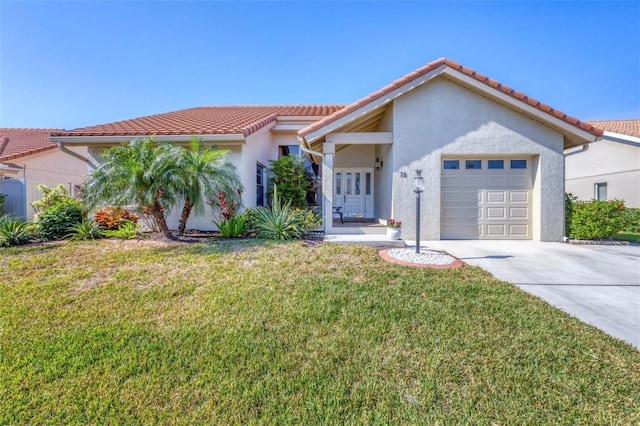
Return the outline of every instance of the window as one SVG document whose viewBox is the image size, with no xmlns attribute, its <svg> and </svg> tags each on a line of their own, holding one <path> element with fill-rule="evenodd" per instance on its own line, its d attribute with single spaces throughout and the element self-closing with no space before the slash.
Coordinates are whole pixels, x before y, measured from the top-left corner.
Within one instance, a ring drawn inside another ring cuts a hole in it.
<svg viewBox="0 0 640 426">
<path fill-rule="evenodd" d="M 511 169 L 526 169 L 527 167 L 527 160 L 510 160 L 510 163 Z"/>
<path fill-rule="evenodd" d="M 595 195 L 594 197 L 596 200 L 605 201 L 607 200 L 607 184 L 606 182 L 604 183 L 597 183 L 594 185 L 594 189 Z"/>
<path fill-rule="evenodd" d="M 256 167 L 256 206 L 265 206 L 264 193 L 264 179 L 265 181 L 264 169 L 265 169 L 263 165 L 257 162 Z"/>
<path fill-rule="evenodd" d="M 443 168 L 446 170 L 447 169 L 459 169 L 459 160 L 444 160 L 444 164 Z"/>
<path fill-rule="evenodd" d="M 335 174 L 335 187 L 336 195 L 341 195 L 342 187 L 342 174 L 338 172 L 338 173 Z"/>
<path fill-rule="evenodd" d="M 465 168 L 468 169 L 481 169 L 481 160 L 466 160 L 465 164 Z"/>
<path fill-rule="evenodd" d="M 488 168 L 491 169 L 504 169 L 504 160 L 488 160 Z"/>
<path fill-rule="evenodd" d="M 367 195 L 371 195 L 371 174 L 372 173 L 368 172 L 366 173 L 365 174 L 365 194 Z"/>
<path fill-rule="evenodd" d="M 299 146 L 297 145 L 281 145 L 283 146 L 279 146 L 279 158 L 284 156 L 291 155 L 299 155 Z"/>
</svg>

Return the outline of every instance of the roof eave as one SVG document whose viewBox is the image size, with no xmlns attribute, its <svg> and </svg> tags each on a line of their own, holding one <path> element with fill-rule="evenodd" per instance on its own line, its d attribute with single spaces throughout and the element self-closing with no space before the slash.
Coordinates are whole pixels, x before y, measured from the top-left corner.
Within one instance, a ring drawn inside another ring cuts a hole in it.
<svg viewBox="0 0 640 426">
<path fill-rule="evenodd" d="M 53 136 L 49 139 L 56 143 L 62 142 L 66 144 L 87 145 L 93 145 L 116 144 L 139 138 L 144 138 L 151 137 L 154 141 L 169 142 L 190 142 L 195 136 L 203 142 L 213 142 L 221 144 L 240 144 L 245 143 L 246 137 L 242 134 L 210 134 L 200 135 L 196 134 L 194 135 L 120 135 L 98 136 L 84 136 L 80 135 L 76 136 L 71 135 Z"/>
</svg>

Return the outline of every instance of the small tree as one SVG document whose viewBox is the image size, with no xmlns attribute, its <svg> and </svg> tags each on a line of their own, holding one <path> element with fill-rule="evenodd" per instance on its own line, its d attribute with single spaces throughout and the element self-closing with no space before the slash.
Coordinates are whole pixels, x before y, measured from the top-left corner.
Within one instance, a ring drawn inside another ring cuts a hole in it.
<svg viewBox="0 0 640 426">
<path fill-rule="evenodd" d="M 295 208 L 303 208 L 307 206 L 307 196 L 314 192 L 311 174 L 305 170 L 303 160 L 294 154 L 284 156 L 277 160 L 271 160 L 269 170 L 272 176 L 272 183 L 278 187 L 278 196 L 283 203 L 289 203 L 290 207 Z"/>
<path fill-rule="evenodd" d="M 179 172 L 185 184 L 180 190 L 184 203 L 178 229 L 179 235 L 184 232 L 188 218 L 193 210 L 200 214 L 204 209 L 205 201 L 214 199 L 223 194 L 228 201 L 236 204 L 240 203 L 241 184 L 234 167 L 229 160 L 228 152 L 203 146 L 198 138 L 193 138 L 190 145 L 190 149 L 184 149 L 178 162 Z"/>
<path fill-rule="evenodd" d="M 150 138 L 135 140 L 126 145 L 112 147 L 103 153 L 103 162 L 88 178 L 82 190 L 83 198 L 92 208 L 103 202 L 114 205 L 136 205 L 148 212 L 153 218 L 161 232 L 169 239 L 174 239 L 166 222 L 166 212 L 175 205 L 180 194 L 180 189 L 185 186 L 184 178 L 180 172 L 177 159 L 182 156 L 182 148 L 169 143 L 156 143 Z"/>
</svg>

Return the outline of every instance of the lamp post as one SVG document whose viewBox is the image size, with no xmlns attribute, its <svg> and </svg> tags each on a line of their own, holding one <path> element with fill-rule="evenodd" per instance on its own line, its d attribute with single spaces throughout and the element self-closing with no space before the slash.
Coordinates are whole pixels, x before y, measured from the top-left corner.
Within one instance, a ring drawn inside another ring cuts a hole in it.
<svg viewBox="0 0 640 426">
<path fill-rule="evenodd" d="M 420 202 L 421 194 L 425 188 L 425 183 L 424 178 L 421 176 L 422 170 L 420 169 L 415 170 L 416 175 L 413 181 L 413 190 L 416 194 L 416 253 L 419 254 L 420 252 Z"/>
</svg>

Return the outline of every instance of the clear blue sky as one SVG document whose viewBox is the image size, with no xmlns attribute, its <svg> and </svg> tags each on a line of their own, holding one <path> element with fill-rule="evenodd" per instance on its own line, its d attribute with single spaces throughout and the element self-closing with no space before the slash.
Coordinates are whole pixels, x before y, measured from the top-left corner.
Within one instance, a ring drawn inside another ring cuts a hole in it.
<svg viewBox="0 0 640 426">
<path fill-rule="evenodd" d="M 446 56 L 582 120 L 629 118 L 640 118 L 640 1 L 614 2 L 362 2 L 221 2 L 213 1 L 167 2 L 135 1 L 110 2 L 0 1 L 0 127 L 57 127 L 69 129 L 203 105 L 351 103 L 436 58 Z"/>
</svg>

